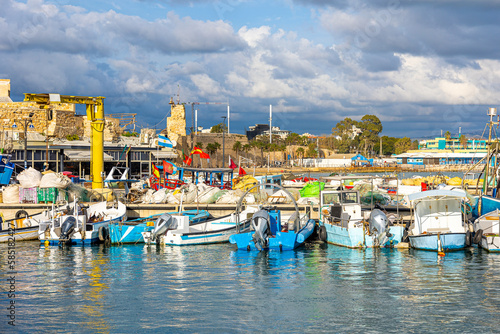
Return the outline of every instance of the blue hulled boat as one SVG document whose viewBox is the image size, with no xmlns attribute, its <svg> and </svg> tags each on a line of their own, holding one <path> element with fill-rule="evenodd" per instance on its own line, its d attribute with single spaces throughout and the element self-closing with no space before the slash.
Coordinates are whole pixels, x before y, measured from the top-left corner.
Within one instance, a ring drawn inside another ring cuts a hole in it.
<svg viewBox="0 0 500 334">
<path fill-rule="evenodd" d="M 126 221 L 122 223 L 111 223 L 109 226 L 110 238 L 112 244 L 139 243 L 144 243 L 142 232 L 149 232 L 153 230 L 155 226 L 155 221 L 163 214 L 157 214 L 142 218 Z M 195 224 L 207 220 L 211 215 L 205 210 L 185 210 L 187 211 L 175 212 L 171 212 L 168 214 L 187 216 L 189 220 L 189 224 Z"/>
<path fill-rule="evenodd" d="M 237 245 L 238 249 L 247 251 L 256 250 L 260 251 L 265 250 L 277 250 L 281 251 L 292 250 L 302 245 L 314 231 L 315 225 L 315 220 L 307 218 L 303 220 L 299 220 L 295 214 L 287 220 L 283 219 L 280 211 L 272 208 L 266 207 L 256 212 L 250 220 L 252 228 L 252 231 L 232 235 L 229 239 L 229 242 Z"/>
<path fill-rule="evenodd" d="M 461 190 L 449 190 L 439 189 L 419 192 L 409 195 L 409 199 L 412 203 L 413 215 L 413 222 L 409 229 L 409 239 L 411 247 L 417 249 L 443 252 L 463 249 L 471 245 L 471 235 L 465 213 L 466 209 L 465 204 L 468 200 L 466 192 Z"/>
</svg>

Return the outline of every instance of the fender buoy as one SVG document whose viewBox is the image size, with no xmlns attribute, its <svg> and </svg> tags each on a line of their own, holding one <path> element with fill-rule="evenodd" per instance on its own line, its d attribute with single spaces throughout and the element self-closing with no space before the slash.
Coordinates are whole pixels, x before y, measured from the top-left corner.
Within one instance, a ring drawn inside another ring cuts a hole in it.
<svg viewBox="0 0 500 334">
<path fill-rule="evenodd" d="M 467 230 L 465 238 L 465 245 L 469 247 L 469 245 L 470 247 L 472 243 L 472 239 L 471 232 L 468 230 Z"/>
<path fill-rule="evenodd" d="M 320 240 L 326 242 L 327 238 L 327 233 L 326 228 L 323 224 L 323 226 L 320 226 L 318 231 L 318 235 Z"/>
<path fill-rule="evenodd" d="M 403 233 L 402 240 L 400 241 L 404 242 L 408 242 L 409 237 L 407 236 L 409 235 L 408 228 L 405 227 Z"/>
<path fill-rule="evenodd" d="M 478 244 L 480 243 L 482 238 L 483 232 L 483 231 L 484 230 L 480 229 L 476 231 L 474 237 L 472 241 L 474 242 L 472 243 Z"/>
<path fill-rule="evenodd" d="M 23 218 L 27 218 L 29 216 L 27 212 L 28 211 L 22 210 L 20 210 L 16 212 L 15 217 L 16 219 Z"/>
<path fill-rule="evenodd" d="M 109 232 L 107 228 L 103 226 L 101 226 L 98 231 L 99 233 L 99 240 L 101 241 L 105 241 L 109 239 Z"/>
</svg>

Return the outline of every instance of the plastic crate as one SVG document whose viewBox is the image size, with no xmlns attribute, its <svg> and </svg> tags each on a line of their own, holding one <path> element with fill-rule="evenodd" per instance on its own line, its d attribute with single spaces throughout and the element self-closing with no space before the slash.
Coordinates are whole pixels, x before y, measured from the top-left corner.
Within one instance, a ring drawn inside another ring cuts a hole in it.
<svg viewBox="0 0 500 334">
<path fill-rule="evenodd" d="M 32 188 L 24 188 L 20 187 L 19 190 L 19 203 L 28 203 L 37 204 L 38 202 L 37 189 L 36 187 Z"/>
<path fill-rule="evenodd" d="M 40 188 L 39 187 L 37 195 L 39 204 L 40 203 L 54 203 L 60 201 L 67 200 L 68 198 L 67 193 L 63 190 L 53 187 L 49 188 Z"/>
</svg>

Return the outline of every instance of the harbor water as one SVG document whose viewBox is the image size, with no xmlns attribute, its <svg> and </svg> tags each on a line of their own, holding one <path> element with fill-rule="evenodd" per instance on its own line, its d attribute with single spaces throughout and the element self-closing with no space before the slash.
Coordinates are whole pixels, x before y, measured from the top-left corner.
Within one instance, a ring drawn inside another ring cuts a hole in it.
<svg viewBox="0 0 500 334">
<path fill-rule="evenodd" d="M 190 332 L 207 333 L 259 332 L 400 333 L 462 333 L 467 332 L 498 333 L 500 326 L 500 255 L 474 249 L 446 254 L 445 258 L 438 258 L 435 252 L 389 249 L 355 250 L 314 242 L 295 251 L 265 253 L 238 251 L 230 244 L 184 247 L 149 247 L 145 245 L 76 247 L 43 246 L 36 242 L 20 242 L 15 245 L 15 273 L 11 274 L 8 264 L 7 244 L 0 244 L 2 283 L 0 332 L 102 333 Z M 15 275 L 15 327 L 8 323 L 8 309 L 12 296 L 8 295 L 9 279 Z"/>
</svg>

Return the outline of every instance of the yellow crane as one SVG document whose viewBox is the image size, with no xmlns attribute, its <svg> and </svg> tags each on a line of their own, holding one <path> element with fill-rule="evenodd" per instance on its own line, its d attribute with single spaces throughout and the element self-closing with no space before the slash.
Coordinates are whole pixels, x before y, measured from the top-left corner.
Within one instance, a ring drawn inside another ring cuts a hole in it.
<svg viewBox="0 0 500 334">
<path fill-rule="evenodd" d="M 85 104 L 87 117 L 91 122 L 91 157 L 90 161 L 91 173 L 92 189 L 103 188 L 104 166 L 104 139 L 103 135 L 105 123 L 104 110 L 103 101 L 105 97 L 74 96 L 54 94 L 34 94 L 24 93 L 25 97 L 24 101 L 29 102 L 35 102 L 41 105 L 41 108 L 45 108 L 50 107 L 50 104 L 58 103 Z"/>
</svg>

